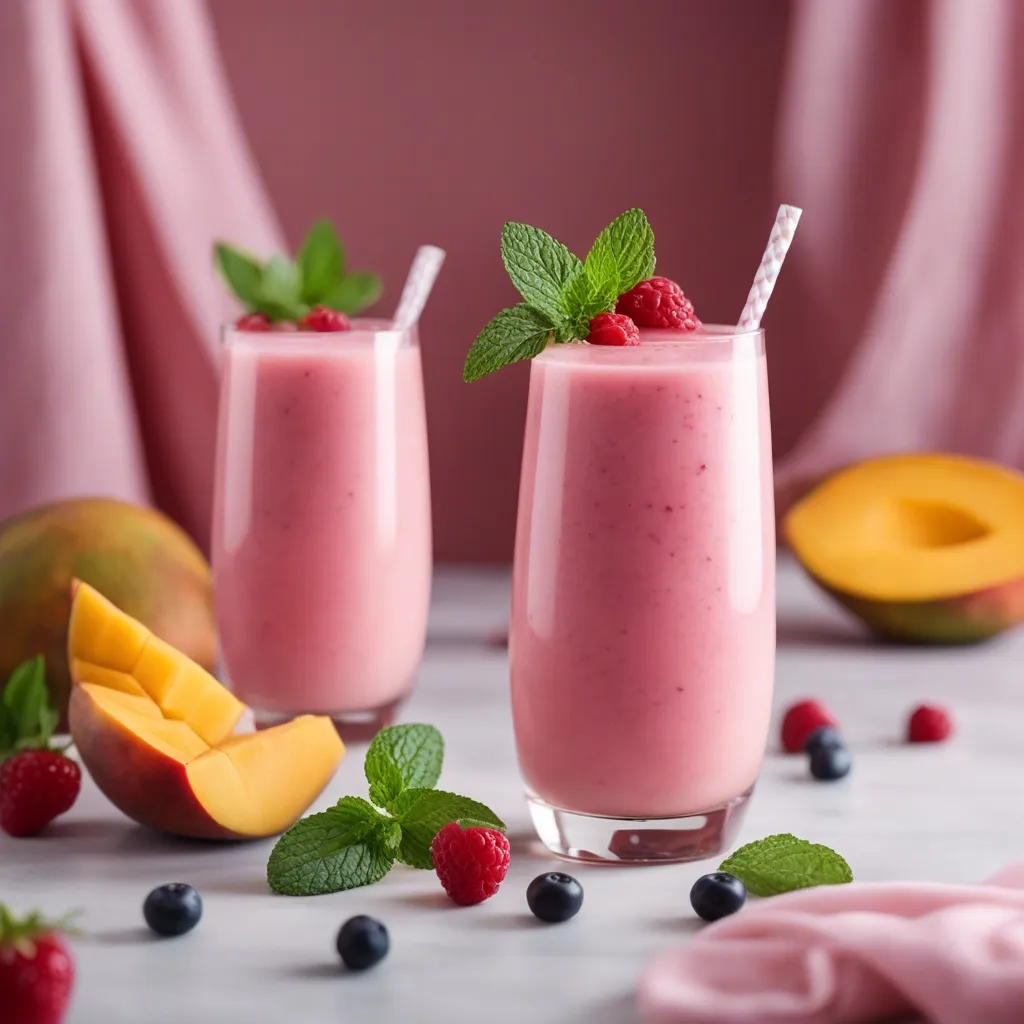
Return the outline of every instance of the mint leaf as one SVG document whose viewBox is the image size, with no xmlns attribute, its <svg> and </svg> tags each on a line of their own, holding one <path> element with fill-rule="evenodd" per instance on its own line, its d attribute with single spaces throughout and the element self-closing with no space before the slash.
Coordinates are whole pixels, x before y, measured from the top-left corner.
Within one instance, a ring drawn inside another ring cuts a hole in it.
<svg viewBox="0 0 1024 1024">
<path fill-rule="evenodd" d="M 362 798 L 343 797 L 334 807 L 301 820 L 279 838 L 272 851 L 267 866 L 268 883 L 274 892 L 289 895 L 317 895 L 338 892 L 374 883 L 386 875 L 394 862 L 392 824 Z"/>
<path fill-rule="evenodd" d="M 766 897 L 813 886 L 848 883 L 854 879 L 847 861 L 827 846 L 811 843 L 789 834 L 777 834 L 746 845 L 737 850 L 720 865 L 719 870 L 733 874 L 741 880 L 749 892 L 757 896 Z"/>
<path fill-rule="evenodd" d="M 438 831 L 452 821 L 467 818 L 480 823 L 477 827 L 504 828 L 504 823 L 486 805 L 456 794 L 430 789 L 408 789 L 398 796 L 392 810 L 402 829 L 402 841 L 397 856 L 402 863 L 421 869 L 431 869 L 433 865 L 430 846 Z"/>
<path fill-rule="evenodd" d="M 333 226 L 328 219 L 320 219 L 310 229 L 298 254 L 297 260 L 301 281 L 300 299 L 310 305 L 320 303 L 342 280 L 344 269 L 344 255 L 341 243 Z"/>
<path fill-rule="evenodd" d="M 653 274 L 655 266 L 654 233 L 642 210 L 633 208 L 622 214 L 600 233 L 586 257 L 585 268 L 595 300 L 614 301 L 641 281 L 649 279 Z"/>
<path fill-rule="evenodd" d="M 617 273 L 602 280 L 594 280 L 586 270 L 569 281 L 564 300 L 572 328 L 573 337 L 585 339 L 589 331 L 589 323 L 593 318 L 601 313 L 613 311 L 618 297 L 618 277 Z"/>
<path fill-rule="evenodd" d="M 569 281 L 582 270 L 581 261 L 561 243 L 542 230 L 524 224 L 509 222 L 504 225 L 501 238 L 502 259 L 512 282 L 531 308 L 555 322 L 565 317 L 564 295 Z"/>
<path fill-rule="evenodd" d="M 253 257 L 225 243 L 219 242 L 214 245 L 214 262 L 225 281 L 243 306 L 250 310 L 256 309 L 260 301 L 260 289 L 263 270 L 261 263 Z"/>
<path fill-rule="evenodd" d="M 549 319 L 526 304 L 522 303 L 513 307 L 503 310 L 487 324 L 476 338 L 467 355 L 463 370 L 463 381 L 470 382 L 511 363 L 533 357 L 545 348 L 556 326 Z"/>
<path fill-rule="evenodd" d="M 308 311 L 308 307 L 301 300 L 301 276 L 297 264 L 291 260 L 280 255 L 274 255 L 267 262 L 263 269 L 260 285 L 260 309 L 273 319 L 298 319 Z"/>
<path fill-rule="evenodd" d="M 41 654 L 19 665 L 10 676 L 0 699 L 0 761 L 17 750 L 33 748 L 46 749 L 57 724 L 59 716 L 51 706 L 46 682 L 45 661 Z"/>
<path fill-rule="evenodd" d="M 375 274 L 364 272 L 357 272 L 346 276 L 329 291 L 320 301 L 325 305 L 340 312 L 352 315 L 358 313 L 378 300 L 383 290 L 380 278 Z"/>
<path fill-rule="evenodd" d="M 387 819 L 387 821 L 382 823 L 378 831 L 381 841 L 393 855 L 397 854 L 400 847 L 402 836 L 402 830 L 400 822 L 394 819 Z"/>
<path fill-rule="evenodd" d="M 413 788 L 429 789 L 435 785 L 441 773 L 444 749 L 443 738 L 434 726 L 423 724 L 405 724 L 386 728 L 377 733 L 367 751 L 364 763 L 364 771 L 369 784 L 371 801 L 381 807 L 390 808 L 397 797 L 405 790 Z"/>
<path fill-rule="evenodd" d="M 471 828 L 481 828 L 496 829 L 504 833 L 505 829 L 504 825 L 499 825 L 493 822 L 472 818 L 460 818 L 455 820 L 462 830 Z"/>
</svg>

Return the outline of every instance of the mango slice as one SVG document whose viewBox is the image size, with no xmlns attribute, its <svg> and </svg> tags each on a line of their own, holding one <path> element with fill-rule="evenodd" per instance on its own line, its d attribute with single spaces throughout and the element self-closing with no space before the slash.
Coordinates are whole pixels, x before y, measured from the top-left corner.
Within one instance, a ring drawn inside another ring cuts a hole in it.
<svg viewBox="0 0 1024 1024">
<path fill-rule="evenodd" d="M 345 750 L 329 718 L 308 715 L 259 733 L 231 735 L 245 707 L 206 671 L 135 622 L 90 587 L 80 583 L 75 586 L 69 630 L 68 657 L 73 683 L 69 712 L 72 736 L 83 762 L 104 794 L 130 818 L 156 829 L 197 838 L 234 839 L 272 836 L 288 828 L 305 812 L 333 776 Z"/>
</svg>

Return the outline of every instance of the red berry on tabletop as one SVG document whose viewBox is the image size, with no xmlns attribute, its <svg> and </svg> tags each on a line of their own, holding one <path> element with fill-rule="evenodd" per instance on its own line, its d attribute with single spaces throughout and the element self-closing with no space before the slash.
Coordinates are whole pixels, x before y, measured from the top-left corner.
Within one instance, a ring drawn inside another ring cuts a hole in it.
<svg viewBox="0 0 1024 1024">
<path fill-rule="evenodd" d="M 56 929 L 35 913 L 22 920 L 15 919 L 7 909 L 0 904 L 0 1018 L 6 1024 L 61 1024 L 65 1016 L 75 976 L 73 962 Z"/>
<path fill-rule="evenodd" d="M 781 740 L 783 748 L 787 753 L 800 753 L 804 751 L 806 743 L 815 730 L 823 726 L 837 727 L 837 722 L 827 709 L 816 700 L 805 700 L 792 705 L 786 710 L 781 727 Z"/>
<path fill-rule="evenodd" d="M 627 316 L 616 313 L 602 313 L 590 320 L 588 340 L 591 344 L 614 346 L 631 346 L 640 344 L 639 330 L 633 321 Z"/>
<path fill-rule="evenodd" d="M 940 707 L 932 705 L 920 705 L 914 709 L 908 720 L 907 727 L 907 741 L 911 743 L 930 743 L 941 742 L 947 739 L 953 732 L 953 720 L 948 711 Z"/>
<path fill-rule="evenodd" d="M 298 321 L 299 328 L 302 330 L 318 332 L 336 332 L 349 330 L 351 325 L 348 318 L 342 313 L 324 306 L 315 306 L 309 313 Z"/>
<path fill-rule="evenodd" d="M 507 837 L 499 830 L 483 827 L 469 827 L 464 829 L 458 822 L 451 822 L 440 830 L 433 839 L 431 849 L 435 870 L 446 892 L 455 903 L 466 906 L 482 902 L 495 894 L 507 873 L 510 857 L 510 849 Z"/>
<path fill-rule="evenodd" d="M 56 817 L 70 809 L 77 799 L 81 783 L 81 774 L 78 764 L 61 754 L 51 750 L 24 750 L 15 754 L 0 764 L 0 827 L 10 835 L 18 837 L 35 836 Z"/>
<path fill-rule="evenodd" d="M 239 331 L 258 332 L 264 332 L 270 330 L 270 320 L 264 313 L 249 313 L 236 320 L 235 327 Z"/>
<path fill-rule="evenodd" d="M 692 302 L 687 298 L 678 284 L 664 277 L 654 277 L 640 283 L 619 298 L 615 311 L 630 317 L 638 327 L 671 328 L 694 330 L 702 325 L 696 316 Z"/>
</svg>

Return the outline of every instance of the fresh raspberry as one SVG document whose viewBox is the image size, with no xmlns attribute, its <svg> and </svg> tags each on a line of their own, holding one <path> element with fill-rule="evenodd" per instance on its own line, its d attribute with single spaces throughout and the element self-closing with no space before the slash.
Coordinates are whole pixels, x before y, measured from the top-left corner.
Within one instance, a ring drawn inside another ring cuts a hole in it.
<svg viewBox="0 0 1024 1024">
<path fill-rule="evenodd" d="M 55 818 L 71 808 L 78 796 L 81 782 L 81 773 L 78 764 L 55 751 L 42 749 L 23 751 L 14 755 L 0 765 L 0 827 L 10 835 L 18 837 L 28 837 L 36 835 Z"/>
<path fill-rule="evenodd" d="M 314 306 L 311 311 L 298 322 L 301 330 L 320 332 L 331 332 L 346 331 L 350 329 L 350 322 L 344 314 L 324 306 Z"/>
<path fill-rule="evenodd" d="M 837 721 L 822 704 L 814 700 L 805 700 L 792 705 L 786 710 L 781 727 L 781 740 L 784 750 L 788 753 L 802 753 L 809 738 L 817 729 L 823 726 L 837 727 Z"/>
<path fill-rule="evenodd" d="M 503 833 L 495 829 L 480 827 L 462 828 L 458 822 L 451 822 L 440 830 L 433 839 L 431 850 L 436 872 L 446 892 L 455 903 L 466 906 L 482 902 L 495 894 L 507 873 L 510 857 L 509 842 Z"/>
<path fill-rule="evenodd" d="M 592 344 L 614 346 L 631 346 L 640 344 L 639 331 L 635 323 L 627 316 L 617 313 L 602 313 L 592 319 L 589 326 L 589 332 L 587 340 Z"/>
<path fill-rule="evenodd" d="M 4 1012 L 3 1021 L 7 1024 L 59 1024 L 64 1019 L 75 977 L 74 964 L 60 937 L 53 927 L 34 914 L 22 920 L 16 920 L 5 907 L 0 906 L 0 1007 Z"/>
<path fill-rule="evenodd" d="M 953 722 L 952 717 L 948 711 L 942 707 L 931 705 L 920 705 L 914 709 L 908 720 L 907 727 L 907 742 L 912 743 L 935 743 L 945 741 L 953 733 Z"/>
<path fill-rule="evenodd" d="M 270 330 L 270 320 L 264 313 L 249 313 L 239 318 L 235 323 L 235 328 L 240 331 L 257 332 L 264 332 Z"/>
<path fill-rule="evenodd" d="M 654 277 L 638 284 L 618 299 L 615 311 L 630 317 L 637 326 L 655 328 L 673 328 L 694 330 L 701 326 L 701 321 L 696 317 L 693 305 L 676 282 L 663 277 Z"/>
</svg>

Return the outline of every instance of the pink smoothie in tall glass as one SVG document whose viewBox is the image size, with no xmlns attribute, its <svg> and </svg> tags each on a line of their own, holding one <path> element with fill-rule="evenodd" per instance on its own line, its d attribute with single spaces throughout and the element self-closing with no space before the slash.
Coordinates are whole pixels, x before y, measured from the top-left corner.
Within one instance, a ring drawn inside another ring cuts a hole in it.
<svg viewBox="0 0 1024 1024">
<path fill-rule="evenodd" d="M 640 346 L 615 348 L 581 344 L 553 345 L 533 360 L 516 543 L 510 651 L 514 721 L 520 766 L 531 795 L 549 805 L 589 815 L 634 818 L 685 816 L 717 808 L 745 794 L 756 780 L 765 749 L 772 693 L 775 633 L 773 496 L 766 372 L 762 334 L 708 327 L 696 332 L 645 330 Z"/>
<path fill-rule="evenodd" d="M 414 334 L 390 331 L 385 323 L 355 321 L 352 330 L 338 333 L 251 333 L 229 330 L 226 336 L 213 539 L 216 611 L 226 669 L 234 692 L 266 719 L 301 712 L 352 714 L 393 704 L 408 691 L 423 652 L 430 587 L 431 531 L 427 442 L 420 358 Z"/>
</svg>

